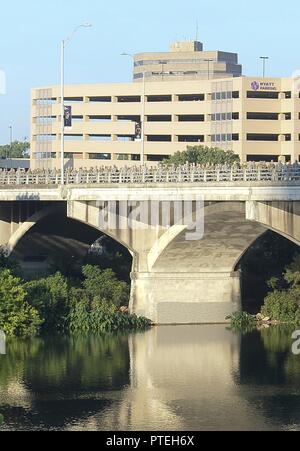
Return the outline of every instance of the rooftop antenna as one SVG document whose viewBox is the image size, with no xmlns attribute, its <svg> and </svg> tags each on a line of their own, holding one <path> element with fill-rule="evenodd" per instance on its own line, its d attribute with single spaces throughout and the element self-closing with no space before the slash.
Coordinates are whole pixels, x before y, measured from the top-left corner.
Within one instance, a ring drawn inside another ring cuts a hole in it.
<svg viewBox="0 0 300 451">
<path fill-rule="evenodd" d="M 199 30 L 199 22 L 197 19 L 196 24 L 196 40 L 195 38 L 196 42 L 198 42 Z"/>
</svg>

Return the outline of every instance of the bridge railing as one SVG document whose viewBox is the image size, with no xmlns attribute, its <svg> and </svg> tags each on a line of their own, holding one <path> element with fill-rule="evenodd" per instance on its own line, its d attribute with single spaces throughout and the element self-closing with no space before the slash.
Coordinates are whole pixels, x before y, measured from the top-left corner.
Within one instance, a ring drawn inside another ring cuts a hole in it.
<svg viewBox="0 0 300 451">
<path fill-rule="evenodd" d="M 126 167 L 121 169 L 114 167 L 105 167 L 89 170 L 66 171 L 64 181 L 65 185 L 136 184 L 181 183 L 192 183 L 251 182 L 300 182 L 300 165 L 296 163 L 292 165 L 273 164 L 257 165 L 250 164 L 245 166 L 234 166 L 230 167 L 226 166 L 206 167 L 194 165 L 188 165 L 176 168 L 174 167 L 167 168 L 163 167 L 149 168 L 143 167 Z M 23 170 L 0 170 L 0 186 L 45 185 L 51 185 L 56 186 L 61 184 L 61 176 L 60 171 L 32 171 L 26 172 Z"/>
</svg>

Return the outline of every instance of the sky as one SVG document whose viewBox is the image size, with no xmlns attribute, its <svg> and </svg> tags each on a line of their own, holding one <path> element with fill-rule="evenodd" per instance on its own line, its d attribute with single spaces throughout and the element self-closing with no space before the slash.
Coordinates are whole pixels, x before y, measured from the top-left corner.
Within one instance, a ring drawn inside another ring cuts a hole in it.
<svg viewBox="0 0 300 451">
<path fill-rule="evenodd" d="M 0 7 L 0 145 L 9 142 L 9 127 L 13 126 L 14 139 L 23 139 L 30 136 L 30 91 L 32 87 L 59 84 L 60 41 L 69 35 L 76 26 L 87 21 L 93 24 L 92 29 L 81 29 L 69 45 L 66 52 L 66 83 L 126 82 L 131 80 L 132 64 L 129 58 L 121 57 L 121 52 L 136 53 L 146 51 L 167 51 L 171 42 L 175 40 L 195 39 L 198 21 L 198 37 L 204 44 L 205 50 L 221 50 L 239 53 L 239 58 L 243 66 L 244 75 L 253 76 L 262 74 L 260 56 L 269 56 L 267 76 L 289 76 L 300 67 L 299 37 L 300 5 L 298 0 L 286 0 L 281 4 L 272 0 L 265 0 L 261 2 L 251 2 L 240 0 L 213 1 L 193 0 L 153 0 L 146 2 L 139 0 L 46 0 L 2 0 Z M 5 73 L 6 81 L 5 94 L 1 94 L 1 79 Z"/>
</svg>

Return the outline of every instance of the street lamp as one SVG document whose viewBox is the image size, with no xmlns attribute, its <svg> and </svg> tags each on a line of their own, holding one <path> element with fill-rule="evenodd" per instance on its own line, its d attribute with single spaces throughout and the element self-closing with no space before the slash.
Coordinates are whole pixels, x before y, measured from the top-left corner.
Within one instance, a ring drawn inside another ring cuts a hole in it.
<svg viewBox="0 0 300 451">
<path fill-rule="evenodd" d="M 145 107 L 146 87 L 146 75 L 144 71 L 143 72 L 142 76 L 143 81 L 142 98 L 143 96 L 142 103 L 141 124 L 141 154 L 140 158 L 141 162 L 141 165 L 144 165 L 145 161 Z M 130 57 L 134 62 L 134 55 L 129 53 L 124 52 L 120 55 L 123 56 Z"/>
<path fill-rule="evenodd" d="M 75 28 L 71 34 L 65 39 L 61 41 L 61 184 L 64 185 L 64 172 L 65 142 L 64 136 L 65 128 L 65 105 L 64 101 L 65 81 L 65 49 L 66 47 L 80 28 L 89 28 L 93 26 L 89 23 L 83 23 Z"/>
<path fill-rule="evenodd" d="M 214 61 L 213 59 L 205 59 L 204 61 L 208 63 L 208 80 L 210 80 L 210 63 Z"/>
<path fill-rule="evenodd" d="M 13 127 L 11 126 L 9 126 L 10 140 L 9 151 L 7 147 L 6 154 L 6 167 L 9 168 L 8 165 L 10 159 L 11 161 L 12 153 L 13 135 Z"/>
<path fill-rule="evenodd" d="M 262 60 L 263 66 L 263 78 L 265 78 L 266 74 L 266 63 L 269 59 L 269 57 L 265 56 L 261 56 L 260 59 Z"/>
</svg>

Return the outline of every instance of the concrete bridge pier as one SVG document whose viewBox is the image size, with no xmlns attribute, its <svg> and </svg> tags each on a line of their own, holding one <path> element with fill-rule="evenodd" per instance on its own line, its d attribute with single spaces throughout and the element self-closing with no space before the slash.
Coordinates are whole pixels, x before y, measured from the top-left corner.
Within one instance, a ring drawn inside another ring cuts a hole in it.
<svg viewBox="0 0 300 451">
<path fill-rule="evenodd" d="M 132 291 L 131 310 L 138 315 L 146 316 L 151 319 L 155 324 L 195 324 L 224 323 L 227 316 L 241 309 L 241 284 L 239 272 L 228 273 L 224 272 L 206 272 L 190 273 L 132 273 Z"/>
</svg>

